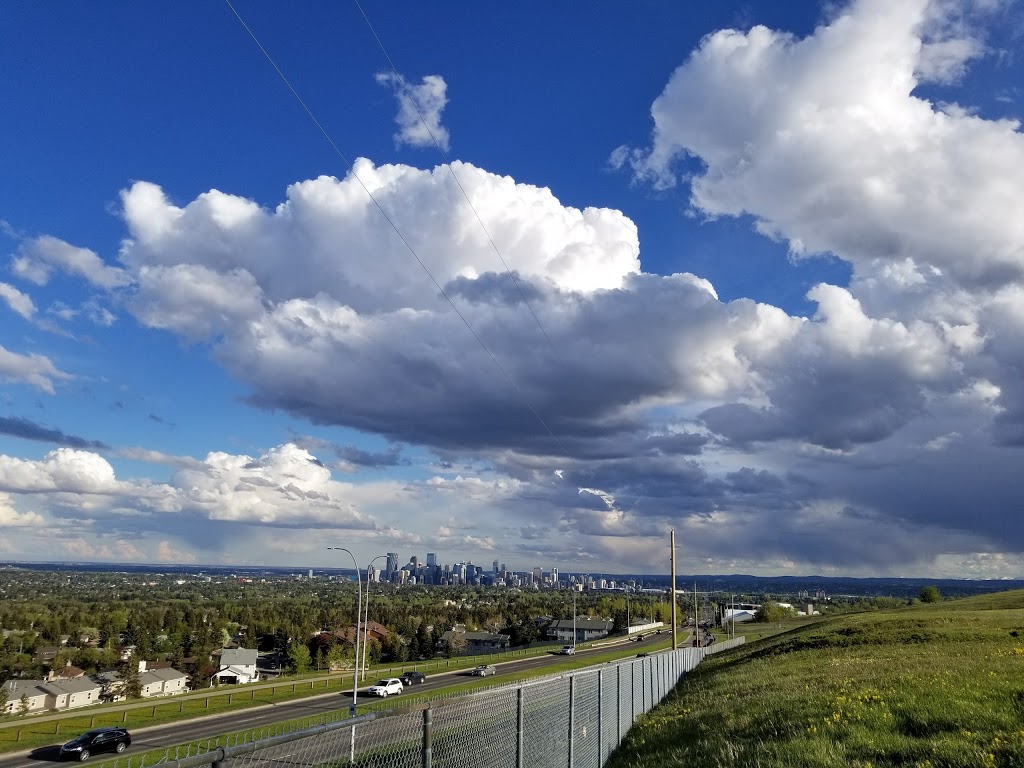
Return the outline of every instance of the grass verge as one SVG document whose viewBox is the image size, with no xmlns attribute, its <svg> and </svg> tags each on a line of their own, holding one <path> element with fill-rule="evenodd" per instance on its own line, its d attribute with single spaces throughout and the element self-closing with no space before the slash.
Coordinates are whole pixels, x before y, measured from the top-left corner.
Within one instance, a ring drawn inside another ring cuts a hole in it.
<svg viewBox="0 0 1024 768">
<path fill-rule="evenodd" d="M 609 768 L 699 765 L 704 768 L 757 766 L 761 768 L 866 766 L 987 766 L 1013 768 L 1024 766 L 1024 590 L 936 604 L 830 618 L 765 638 L 710 658 L 688 675 L 663 703 L 636 724 L 608 764 Z"/>
</svg>

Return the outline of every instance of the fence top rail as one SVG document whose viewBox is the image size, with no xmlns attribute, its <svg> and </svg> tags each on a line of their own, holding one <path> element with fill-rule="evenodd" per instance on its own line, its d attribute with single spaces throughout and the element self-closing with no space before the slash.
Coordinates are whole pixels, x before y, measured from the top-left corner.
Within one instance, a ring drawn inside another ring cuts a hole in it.
<svg viewBox="0 0 1024 768">
<path fill-rule="evenodd" d="M 387 710 L 376 710 L 377 714 L 382 717 L 421 711 L 428 708 L 436 709 L 446 707 L 463 700 L 486 696 L 493 696 L 496 692 L 508 689 L 526 689 L 548 684 L 554 681 L 597 674 L 606 669 L 612 669 L 644 663 L 645 659 L 626 658 L 606 662 L 592 666 L 543 676 L 522 681 L 496 684 L 476 689 L 472 691 L 444 694 L 423 702 L 417 702 Z M 694 651 L 709 653 L 724 651 L 741 644 L 744 640 L 743 636 L 702 649 L 689 648 L 667 649 L 652 652 L 648 658 L 656 659 L 674 653 L 693 655 Z"/>
<path fill-rule="evenodd" d="M 630 658 L 607 662 L 589 667 L 549 675 L 525 681 L 495 685 L 469 692 L 459 692 L 416 702 L 390 710 L 374 710 L 355 717 L 332 718 L 342 712 L 325 713 L 320 722 L 301 725 L 273 735 L 257 738 L 255 732 L 247 733 L 241 741 L 217 743 L 206 751 L 173 760 L 169 759 L 174 747 L 151 763 L 145 760 L 145 754 L 141 756 L 144 762 L 137 764 L 130 758 L 126 768 L 198 768 L 286 743 L 368 723 L 374 720 L 442 708 L 482 696 L 494 696 L 496 691 L 509 691 L 522 690 L 556 681 L 597 674 L 606 668 L 640 670 L 642 675 L 657 674 L 655 662 L 673 657 L 685 661 L 680 667 L 680 672 L 691 669 L 707 655 L 732 649 L 743 643 L 746 638 L 740 637 L 705 648 L 683 648 L 658 652 L 642 659 Z M 97 768 L 122 768 L 125 764 L 116 758 Z M 651 706 L 657 703 L 651 690 Z"/>
<path fill-rule="evenodd" d="M 210 751 L 190 757 L 157 763 L 163 768 L 193 768 L 222 761 L 281 744 L 371 722 L 379 717 L 378 713 L 371 712 L 357 717 L 319 725 L 309 728 L 281 734 L 263 739 L 229 746 L 219 746 Z"/>
</svg>

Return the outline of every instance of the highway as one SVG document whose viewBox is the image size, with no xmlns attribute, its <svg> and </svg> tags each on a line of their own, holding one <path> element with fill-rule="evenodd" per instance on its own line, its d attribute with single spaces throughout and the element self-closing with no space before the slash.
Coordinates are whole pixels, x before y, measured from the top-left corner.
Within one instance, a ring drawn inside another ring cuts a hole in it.
<svg viewBox="0 0 1024 768">
<path fill-rule="evenodd" d="M 150 728 L 132 729 L 132 745 L 126 754 L 173 746 L 201 739 L 260 727 L 284 721 L 314 716 L 346 708 L 352 703 L 351 690 L 340 694 L 336 691 L 284 703 L 259 706 L 219 715 L 176 722 Z M 564 656 L 551 654 L 494 664 L 498 671 L 496 675 L 485 678 L 488 683 L 498 685 L 511 680 L 518 674 L 565 660 Z M 24 753 L 9 753 L 0 760 L 0 768 L 40 768 L 40 764 L 57 760 L 59 743 Z M 416 695 L 477 679 L 470 676 L 467 670 L 430 674 L 425 683 L 408 687 L 406 693 Z M 658 634 L 650 633 L 641 641 L 621 641 L 578 651 L 577 656 L 583 659 L 628 645 L 631 650 L 642 651 L 669 639 L 669 632 Z M 402 706 L 403 696 L 389 697 L 397 708 Z M 114 755 L 97 755 L 89 762 L 100 762 Z M 689 637 L 680 632 L 680 647 L 686 647 Z M 377 697 L 360 695 L 360 701 L 380 701 Z M 61 743 L 73 737 L 67 736 Z"/>
</svg>

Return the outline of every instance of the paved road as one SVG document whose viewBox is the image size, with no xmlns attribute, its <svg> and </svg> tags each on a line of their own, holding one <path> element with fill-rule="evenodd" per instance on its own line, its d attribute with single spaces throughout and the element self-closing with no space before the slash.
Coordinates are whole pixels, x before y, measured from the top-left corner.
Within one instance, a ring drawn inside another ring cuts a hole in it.
<svg viewBox="0 0 1024 768">
<path fill-rule="evenodd" d="M 167 724 L 150 728 L 132 730 L 133 742 L 128 754 L 160 747 L 172 746 L 218 735 L 246 730 L 294 719 L 319 715 L 345 708 L 351 703 L 351 691 L 340 694 L 335 690 L 330 693 L 305 698 L 291 702 L 254 707 L 231 713 Z M 499 674 L 485 679 L 490 683 L 498 684 L 518 673 L 539 668 L 565 658 L 556 654 L 544 655 L 495 664 Z M 34 750 L 31 754 L 12 754 L 0 760 L 0 768 L 38 768 L 57 759 L 57 745 Z M 469 676 L 467 670 L 431 674 L 425 683 L 407 688 L 407 693 L 417 695 L 474 679 Z M 656 643 L 667 640 L 669 635 L 665 632 L 659 635 L 653 633 L 646 635 L 643 641 L 628 641 L 630 647 L 640 652 Z M 577 652 L 582 659 L 609 650 L 608 645 Z M 687 636 L 680 632 L 680 647 L 686 647 Z M 368 697 L 362 694 L 360 701 L 379 701 L 378 697 Z M 394 697 L 395 707 L 401 706 L 402 697 Z M 624 640 L 610 645 L 616 649 L 627 642 Z M 106 754 L 93 758 L 96 762 L 107 758 Z"/>
</svg>

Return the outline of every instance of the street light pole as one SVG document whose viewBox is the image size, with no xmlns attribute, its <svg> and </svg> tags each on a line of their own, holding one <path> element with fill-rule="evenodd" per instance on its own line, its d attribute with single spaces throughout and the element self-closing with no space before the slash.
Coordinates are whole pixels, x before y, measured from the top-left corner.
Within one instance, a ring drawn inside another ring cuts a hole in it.
<svg viewBox="0 0 1024 768">
<path fill-rule="evenodd" d="M 386 554 L 372 558 L 367 567 L 366 586 L 366 595 L 364 612 L 363 633 L 363 637 L 362 678 L 365 679 L 368 662 L 368 620 L 369 598 L 369 587 L 370 569 L 375 561 L 382 558 L 386 558 Z"/>
<path fill-rule="evenodd" d="M 573 649 L 575 653 L 575 651 L 577 640 L 577 628 L 576 623 L 577 623 L 576 600 L 576 593 L 574 590 L 573 597 Z"/>
<path fill-rule="evenodd" d="M 357 605 L 355 635 L 355 650 L 353 676 L 353 684 L 352 703 L 350 707 L 350 718 L 357 716 L 359 658 L 359 630 L 358 625 L 362 607 L 362 590 L 360 570 L 354 555 L 349 549 L 341 547 L 328 547 L 327 550 L 343 551 L 349 554 L 355 567 L 357 580 Z M 351 726 L 350 731 L 351 736 L 350 745 L 350 762 L 354 762 L 355 744 L 355 728 Z"/>
</svg>

